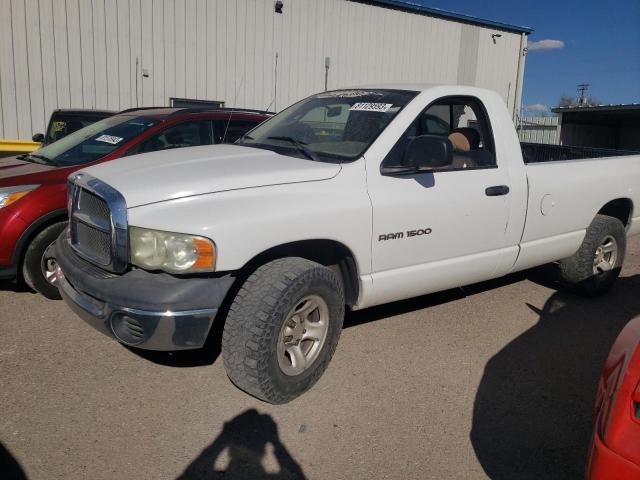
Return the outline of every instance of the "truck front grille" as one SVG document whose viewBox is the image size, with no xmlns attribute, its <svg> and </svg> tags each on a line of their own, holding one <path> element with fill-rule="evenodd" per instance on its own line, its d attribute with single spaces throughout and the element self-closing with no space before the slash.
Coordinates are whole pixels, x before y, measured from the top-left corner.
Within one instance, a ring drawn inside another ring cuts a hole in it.
<svg viewBox="0 0 640 480">
<path fill-rule="evenodd" d="M 86 224 L 75 221 L 72 224 L 72 234 L 73 244 L 77 250 L 81 250 L 87 255 L 92 257 L 102 265 L 106 265 L 110 262 L 111 256 L 111 237 L 110 232 L 105 232 Z"/>
<path fill-rule="evenodd" d="M 126 209 L 126 205 L 121 194 L 103 182 L 86 174 L 78 174 L 70 180 L 69 191 L 70 244 L 79 256 L 111 272 L 122 272 L 128 266 L 128 243 Z"/>
</svg>

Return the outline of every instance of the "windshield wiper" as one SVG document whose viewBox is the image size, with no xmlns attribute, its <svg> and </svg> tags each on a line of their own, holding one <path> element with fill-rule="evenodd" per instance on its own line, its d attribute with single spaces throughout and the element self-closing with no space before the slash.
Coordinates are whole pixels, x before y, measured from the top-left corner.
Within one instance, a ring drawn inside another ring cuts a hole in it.
<svg viewBox="0 0 640 480">
<path fill-rule="evenodd" d="M 292 144 L 302 153 L 310 159 L 316 161 L 321 161 L 317 154 L 305 146 L 306 144 L 292 137 L 288 136 L 270 136 L 266 139 L 270 139 L 286 141 Z"/>
<path fill-rule="evenodd" d="M 244 141 L 245 140 L 253 140 L 255 139 L 251 136 L 247 134 L 245 134 L 241 136 L 235 143 L 240 143 Z"/>
</svg>

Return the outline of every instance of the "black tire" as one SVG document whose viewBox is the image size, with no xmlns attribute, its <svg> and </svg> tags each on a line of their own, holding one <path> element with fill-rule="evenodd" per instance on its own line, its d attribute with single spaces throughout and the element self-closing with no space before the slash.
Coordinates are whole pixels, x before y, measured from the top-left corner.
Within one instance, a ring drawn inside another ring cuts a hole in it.
<svg viewBox="0 0 640 480">
<path fill-rule="evenodd" d="M 222 336 L 222 352 L 225 368 L 230 379 L 237 387 L 264 401 L 275 404 L 286 403 L 299 396 L 314 385 L 326 369 L 335 351 L 341 332 L 344 317 L 345 305 L 342 280 L 332 270 L 317 263 L 301 258 L 284 258 L 269 262 L 261 266 L 246 280 L 233 301 L 228 313 Z M 328 330 L 315 359 L 302 373 L 293 376 L 284 374 L 278 362 L 278 345 L 285 320 L 303 299 L 310 296 L 320 296 L 328 308 Z"/>
<path fill-rule="evenodd" d="M 572 257 L 559 261 L 559 271 L 561 283 L 573 291 L 589 296 L 597 296 L 607 291 L 617 279 L 622 268 L 626 247 L 626 234 L 624 226 L 619 219 L 604 215 L 598 214 L 587 229 L 585 237 L 578 251 Z M 594 258 L 599 247 L 609 237 L 613 238 L 617 246 L 616 255 L 613 267 L 607 271 L 594 272 Z"/>
<path fill-rule="evenodd" d="M 45 274 L 46 264 L 47 260 L 52 259 L 52 252 L 53 244 L 63 230 L 67 226 L 67 221 L 54 223 L 48 226 L 38 233 L 29 244 L 25 253 L 22 268 L 22 275 L 25 282 L 29 287 L 41 294 L 47 298 L 55 300 L 62 299 L 57 287 L 48 281 Z"/>
</svg>

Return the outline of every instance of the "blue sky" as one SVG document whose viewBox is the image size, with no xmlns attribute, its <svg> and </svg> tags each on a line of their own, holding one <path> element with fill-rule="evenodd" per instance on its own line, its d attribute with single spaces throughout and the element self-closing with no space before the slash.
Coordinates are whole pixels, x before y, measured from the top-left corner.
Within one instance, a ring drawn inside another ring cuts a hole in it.
<svg viewBox="0 0 640 480">
<path fill-rule="evenodd" d="M 625 103 L 640 102 L 640 0 L 611 0 L 607 1 L 581 0 L 493 0 L 489 1 L 469 0 L 413 0 L 425 5 L 507 23 L 532 27 L 534 31 L 529 37 L 529 43 L 545 40 L 556 40 L 560 42 L 541 42 L 540 47 L 561 47 L 529 51 L 526 60 L 523 105 L 535 105 L 556 106 L 560 96 L 564 94 L 575 96 L 577 84 L 591 83 L 589 94 L 603 103 Z"/>
</svg>

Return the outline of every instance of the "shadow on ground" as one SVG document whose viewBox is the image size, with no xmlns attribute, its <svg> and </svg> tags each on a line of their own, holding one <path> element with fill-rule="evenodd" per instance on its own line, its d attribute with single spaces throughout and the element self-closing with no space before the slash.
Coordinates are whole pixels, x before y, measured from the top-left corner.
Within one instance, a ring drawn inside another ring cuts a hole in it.
<svg viewBox="0 0 640 480">
<path fill-rule="evenodd" d="M 476 395 L 472 428 L 470 436 L 477 457 L 488 476 L 493 479 L 582 478 L 592 429 L 592 415 L 597 384 L 603 363 L 614 340 L 625 324 L 640 313 L 640 274 L 632 277 L 621 278 L 610 292 L 599 298 L 589 299 L 563 292 L 553 293 L 541 310 L 529 305 L 540 317 L 537 323 L 494 355 L 487 364 Z"/>
<path fill-rule="evenodd" d="M 27 480 L 27 477 L 18 461 L 13 456 L 4 445 L 0 441 L 0 475 L 3 480 Z"/>
<path fill-rule="evenodd" d="M 304 480 L 305 476 L 301 467 L 293 458 L 280 440 L 277 425 L 270 415 L 258 413 L 255 409 L 249 409 L 225 423 L 222 431 L 218 437 L 189 465 L 178 479 L 183 480 L 208 480 L 219 479 L 242 480 Z M 277 464 L 277 473 L 268 473 L 263 464 L 268 451 L 270 446 Z M 223 467 L 219 465 L 223 459 L 226 450 L 227 465 Z"/>
<path fill-rule="evenodd" d="M 19 293 L 23 293 L 35 295 L 36 293 L 28 287 L 21 282 L 17 282 L 13 280 L 0 280 L 0 290 L 14 292 Z"/>
<path fill-rule="evenodd" d="M 552 288 L 558 287 L 553 283 L 553 266 L 545 266 L 524 272 L 520 272 L 496 279 L 461 288 L 453 289 L 378 306 L 359 311 L 348 311 L 344 321 L 344 328 L 350 328 L 402 314 L 427 308 L 463 298 L 468 295 L 475 294 L 528 279 L 545 286 Z M 172 352 L 162 352 L 143 350 L 126 347 L 133 353 L 147 360 L 161 365 L 180 368 L 196 367 L 210 365 L 217 360 L 221 352 L 222 331 L 224 326 L 224 318 L 229 307 L 229 300 L 234 295 L 230 295 L 218 315 L 203 349 Z"/>
<path fill-rule="evenodd" d="M 374 307 L 354 312 L 348 311 L 344 321 L 344 329 L 384 319 L 389 317 L 422 309 L 463 298 L 468 294 L 473 294 L 521 281 L 528 277 L 526 273 L 518 273 L 501 278 L 462 288 L 454 289 Z M 171 352 L 159 352 L 126 347 L 133 353 L 147 360 L 161 365 L 180 368 L 197 367 L 213 364 L 221 354 L 221 346 L 222 332 L 224 325 L 224 318 L 229 307 L 227 301 L 218 315 L 205 344 L 202 349 Z M 534 281 L 541 283 L 547 274 L 543 272 L 536 274 Z"/>
</svg>

